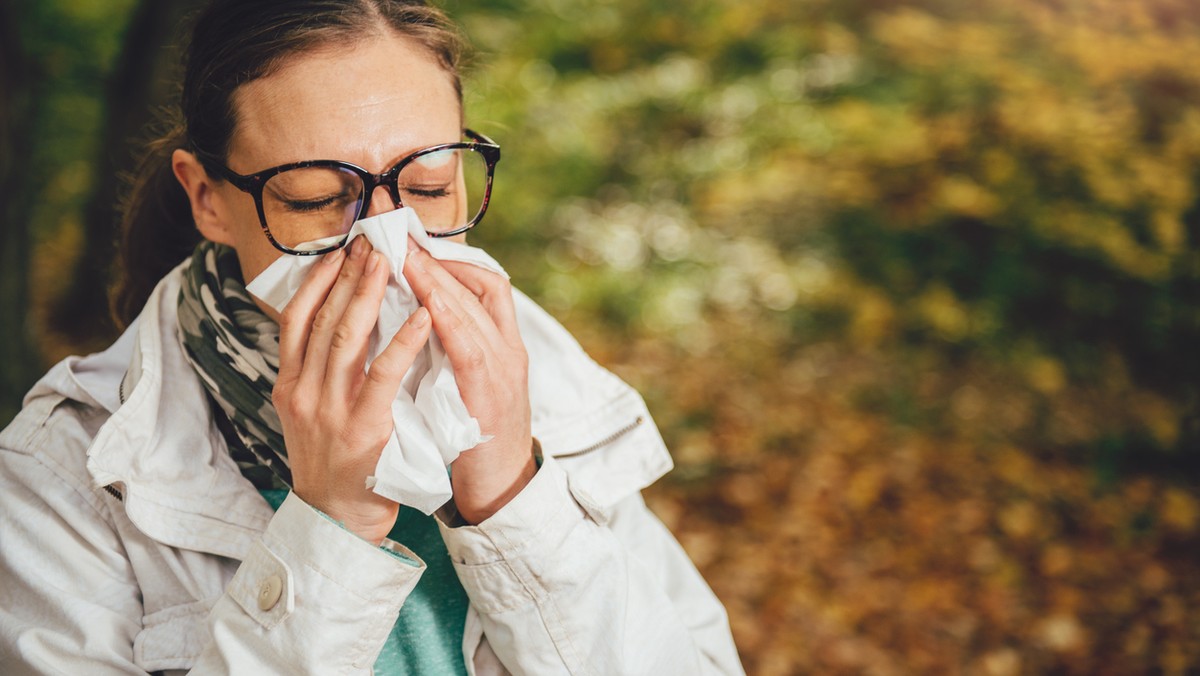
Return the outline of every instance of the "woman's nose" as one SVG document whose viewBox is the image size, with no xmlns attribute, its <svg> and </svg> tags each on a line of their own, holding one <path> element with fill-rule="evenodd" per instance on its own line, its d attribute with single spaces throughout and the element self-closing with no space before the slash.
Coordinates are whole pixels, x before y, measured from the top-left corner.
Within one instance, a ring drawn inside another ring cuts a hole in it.
<svg viewBox="0 0 1200 676">
<path fill-rule="evenodd" d="M 370 205 L 367 214 L 368 217 L 373 216 L 397 209 L 402 206 L 399 199 L 388 186 L 382 185 L 377 185 L 370 196 Z"/>
</svg>

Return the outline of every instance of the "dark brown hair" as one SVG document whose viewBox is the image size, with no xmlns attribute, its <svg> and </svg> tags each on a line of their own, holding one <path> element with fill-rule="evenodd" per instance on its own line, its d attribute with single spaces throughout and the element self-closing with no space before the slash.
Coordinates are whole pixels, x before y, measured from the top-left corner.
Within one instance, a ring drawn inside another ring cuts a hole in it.
<svg viewBox="0 0 1200 676">
<path fill-rule="evenodd" d="M 197 15 L 185 53 L 180 102 L 164 113 L 164 133 L 149 143 L 136 171 L 123 204 L 118 249 L 118 277 L 111 294 L 113 316 L 120 327 L 127 326 L 140 311 L 158 281 L 189 254 L 200 239 L 186 194 L 175 178 L 171 166 L 171 154 L 176 148 L 197 149 L 221 158 L 226 158 L 236 119 L 232 99 L 237 87 L 270 74 L 291 56 L 314 49 L 350 43 L 391 30 L 412 39 L 426 48 L 450 76 L 461 101 L 459 66 L 463 42 L 443 13 L 419 0 L 215 0 Z"/>
</svg>

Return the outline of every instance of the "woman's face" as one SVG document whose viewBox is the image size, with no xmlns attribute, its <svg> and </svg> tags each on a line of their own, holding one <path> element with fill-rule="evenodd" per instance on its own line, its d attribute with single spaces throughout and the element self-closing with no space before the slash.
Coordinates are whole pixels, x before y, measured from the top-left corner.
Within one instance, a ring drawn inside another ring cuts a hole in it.
<svg viewBox="0 0 1200 676">
<path fill-rule="evenodd" d="M 312 159 L 333 159 L 351 162 L 374 173 L 383 172 L 413 151 L 436 144 L 461 141 L 461 107 L 450 76 L 423 47 L 406 37 L 390 34 L 368 38 L 348 49 L 327 48 L 291 59 L 276 72 L 238 88 L 233 98 L 236 122 L 227 164 L 237 174 L 251 174 L 280 164 Z M 213 184 L 214 204 L 220 205 L 225 229 L 215 236 L 200 228 L 209 239 L 225 238 L 236 249 L 247 283 L 283 254 L 273 246 L 262 230 L 252 196 L 227 183 Z M 371 197 L 370 216 L 394 209 L 386 189 L 378 188 Z"/>
</svg>

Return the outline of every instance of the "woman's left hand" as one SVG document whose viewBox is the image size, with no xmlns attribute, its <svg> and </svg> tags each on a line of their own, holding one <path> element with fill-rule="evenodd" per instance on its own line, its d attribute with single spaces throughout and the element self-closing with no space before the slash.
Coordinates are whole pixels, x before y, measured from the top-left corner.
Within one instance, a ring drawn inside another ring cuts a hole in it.
<svg viewBox="0 0 1200 676">
<path fill-rule="evenodd" d="M 518 330 L 510 283 L 503 277 L 470 264 L 436 260 L 410 239 L 410 253 L 403 270 L 418 298 L 431 314 L 433 326 L 454 369 L 456 382 L 469 413 L 478 420 L 482 433 L 492 438 L 462 453 L 452 464 L 451 481 L 457 511 L 470 524 L 479 524 L 509 502 L 532 478 L 536 470 L 532 449 L 528 387 L 528 357 Z"/>
</svg>

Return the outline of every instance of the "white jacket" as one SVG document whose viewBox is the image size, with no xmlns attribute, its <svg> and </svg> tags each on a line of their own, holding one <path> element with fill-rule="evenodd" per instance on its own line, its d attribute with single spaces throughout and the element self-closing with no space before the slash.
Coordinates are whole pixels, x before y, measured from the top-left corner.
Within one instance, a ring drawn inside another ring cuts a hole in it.
<svg viewBox="0 0 1200 676">
<path fill-rule="evenodd" d="M 400 542 L 385 545 L 419 563 L 415 566 L 376 548 L 325 518 L 292 494 L 275 513 L 234 464 L 214 423 L 201 385 L 183 355 L 175 327 L 179 271 L 163 279 L 135 324 L 106 352 L 60 362 L 27 395 L 24 408 L 0 438 L 0 673 L 161 673 L 366 674 L 425 565 Z M 533 430 L 546 456 L 533 481 L 501 511 L 477 527 L 438 525 L 470 603 L 462 649 L 473 673 L 671 674 L 742 673 L 724 610 L 672 536 L 644 505 L 639 491 L 670 469 L 670 459 L 639 395 L 588 358 L 565 330 L 528 299 L 517 293 L 518 320 L 531 357 L 531 389 L 555 394 L 533 402 Z"/>
</svg>

